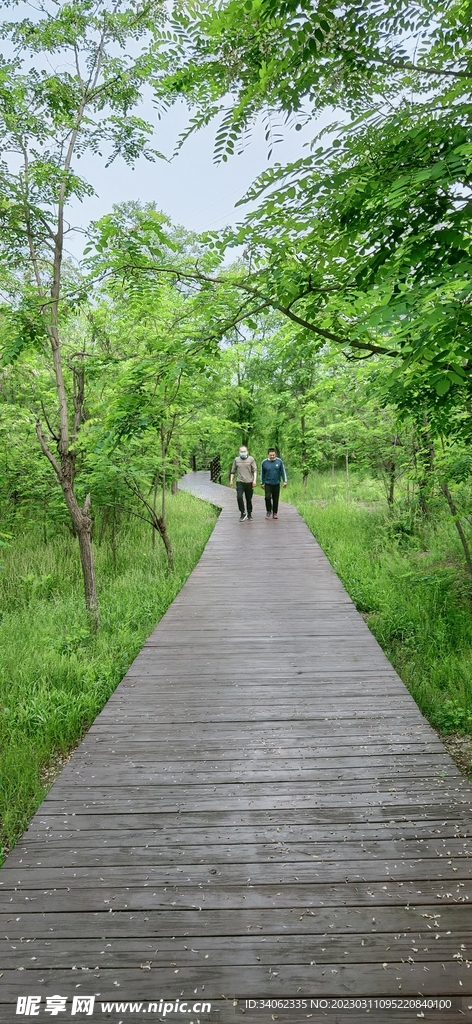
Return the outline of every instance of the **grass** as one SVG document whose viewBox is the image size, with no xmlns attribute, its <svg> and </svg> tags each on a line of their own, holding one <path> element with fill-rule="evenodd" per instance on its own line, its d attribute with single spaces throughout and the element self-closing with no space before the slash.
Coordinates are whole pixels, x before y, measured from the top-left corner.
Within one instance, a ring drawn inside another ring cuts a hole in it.
<svg viewBox="0 0 472 1024">
<path fill-rule="evenodd" d="M 434 522 L 424 522 L 412 508 L 401 502 L 389 512 L 385 502 L 377 500 L 366 508 L 362 503 L 368 490 L 362 480 L 358 481 L 358 492 L 364 496 L 360 500 L 325 502 L 326 481 L 314 479 L 306 493 L 296 482 L 290 495 L 330 560 L 355 604 L 430 723 L 443 733 L 472 733 L 472 581 L 465 571 L 462 551 L 450 516 L 438 507 Z"/>
<path fill-rule="evenodd" d="M 0 800 L 1 838 L 4 853 L 14 844 L 44 796 L 54 774 L 54 768 L 77 743 L 97 715 L 196 564 L 216 521 L 215 509 L 188 494 L 180 493 L 168 500 L 168 525 L 175 552 L 176 571 L 168 573 L 163 546 L 158 537 L 154 552 L 151 548 L 151 529 L 137 519 L 122 529 L 117 539 L 116 568 L 108 542 L 94 548 L 102 624 L 98 635 L 91 634 L 83 601 L 82 581 L 76 543 L 66 532 L 45 543 L 38 531 L 29 528 L 2 550 L 3 570 L 0 574 L 0 605 L 3 611 L 0 626 Z"/>
<path fill-rule="evenodd" d="M 344 470 L 337 469 L 333 472 L 313 472 L 309 474 L 305 489 L 301 481 L 301 475 L 290 473 L 289 486 L 286 491 L 281 492 L 282 498 L 297 504 L 301 502 L 313 500 L 317 502 L 343 502 L 356 501 L 368 504 L 380 502 L 386 504 L 386 489 L 381 479 L 374 479 L 366 474 L 356 471 L 351 471 L 348 479 Z"/>
</svg>

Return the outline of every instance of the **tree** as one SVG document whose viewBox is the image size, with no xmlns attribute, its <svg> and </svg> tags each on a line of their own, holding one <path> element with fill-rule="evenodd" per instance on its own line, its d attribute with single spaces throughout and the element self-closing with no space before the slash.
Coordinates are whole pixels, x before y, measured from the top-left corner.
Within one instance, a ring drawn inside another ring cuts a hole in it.
<svg viewBox="0 0 472 1024">
<path fill-rule="evenodd" d="M 173 566 L 172 546 L 166 523 L 166 484 L 178 475 L 181 462 L 188 463 L 189 452 L 196 444 L 196 419 L 199 407 L 208 403 L 209 390 L 213 385 L 219 352 L 218 341 L 226 323 L 231 322 L 232 310 L 220 308 L 223 317 L 220 325 L 218 311 L 219 302 L 212 289 L 200 290 L 179 282 L 174 274 L 143 273 L 134 263 L 138 237 L 142 247 L 152 248 L 164 264 L 173 258 L 187 264 L 199 253 L 195 237 L 181 229 L 172 227 L 168 219 L 151 205 L 142 208 L 138 203 L 128 203 L 118 207 L 96 224 L 91 233 L 89 268 L 94 279 L 101 279 L 100 294 L 103 299 L 107 334 L 114 339 L 109 355 L 103 354 L 101 361 L 109 367 L 106 382 L 106 410 L 100 420 L 89 424 L 83 434 L 85 459 L 95 476 L 119 475 L 141 507 L 140 513 L 160 535 L 166 548 L 169 566 Z M 160 514 L 157 510 L 157 496 L 160 485 Z"/>
<path fill-rule="evenodd" d="M 428 93 L 435 102 L 440 95 L 442 107 L 449 106 L 470 89 L 472 66 L 470 54 L 470 10 L 461 0 L 452 0 L 446 6 L 435 0 L 397 0 L 388 4 L 371 0 L 344 1 L 322 0 L 314 6 L 311 0 L 226 0 L 217 6 L 209 0 L 179 4 L 173 12 L 174 38 L 161 37 L 168 53 L 167 71 L 155 85 L 165 107 L 177 98 L 185 98 L 196 111 L 183 138 L 218 115 L 223 115 L 216 136 L 215 159 L 225 159 L 247 142 L 248 130 L 262 111 L 264 116 L 267 142 L 271 147 L 278 137 L 270 122 L 284 114 L 294 126 L 326 109 L 342 111 L 353 117 L 387 110 L 406 94 Z"/>
<path fill-rule="evenodd" d="M 326 145 L 322 134 L 313 142 L 314 152 L 296 163 L 264 172 L 245 198 L 262 202 L 236 232 L 228 232 L 220 245 L 244 245 L 251 270 L 233 282 L 244 293 L 271 306 L 320 339 L 335 342 L 343 351 L 401 359 L 400 372 L 414 361 L 422 374 L 428 367 L 432 384 L 440 395 L 470 379 L 470 211 L 470 155 L 472 151 L 469 91 L 472 78 L 471 26 L 467 7 L 455 0 L 445 7 L 432 0 L 380 4 L 372 0 L 346 4 L 325 0 L 314 8 L 310 0 L 250 0 L 244 5 L 228 1 L 216 9 L 210 2 L 177 8 L 178 39 L 172 50 L 173 67 L 157 87 L 166 90 L 164 104 L 183 95 L 196 110 L 188 129 L 194 130 L 220 112 L 225 114 L 216 136 L 215 159 L 225 159 L 245 142 L 250 125 L 262 110 L 309 119 L 328 107 L 342 109 L 346 120 L 330 127 L 331 139 Z"/>
<path fill-rule="evenodd" d="M 85 377 L 83 352 L 73 362 L 69 388 L 63 361 L 62 337 L 70 314 L 84 298 L 83 284 L 67 266 L 65 244 L 70 227 L 66 220 L 68 205 L 93 191 L 76 170 L 76 161 L 86 153 L 108 152 L 108 164 L 119 156 L 131 163 L 143 154 L 152 161 L 158 154 L 148 145 L 153 128 L 131 112 L 139 101 L 150 72 L 153 28 L 161 16 L 161 6 L 154 2 L 70 0 L 60 5 L 45 0 L 33 20 L 27 18 L 15 23 L 2 22 L 0 32 L 13 56 L 1 59 L 0 74 L 1 228 L 0 265 L 5 300 L 2 313 L 9 327 L 2 359 L 7 363 L 32 346 L 49 350 L 56 390 L 56 410 L 53 421 L 38 415 L 36 429 L 39 443 L 59 482 L 79 543 L 87 609 L 98 626 L 98 606 L 91 540 L 92 523 L 89 494 L 81 505 L 76 494 L 76 446 L 85 415 Z"/>
</svg>

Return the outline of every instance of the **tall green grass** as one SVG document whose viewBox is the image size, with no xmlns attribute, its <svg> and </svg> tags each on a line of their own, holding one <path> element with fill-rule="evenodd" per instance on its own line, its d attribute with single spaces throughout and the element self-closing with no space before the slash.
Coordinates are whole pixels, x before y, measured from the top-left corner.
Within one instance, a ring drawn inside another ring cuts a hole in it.
<svg viewBox="0 0 472 1024">
<path fill-rule="evenodd" d="M 472 732 L 472 582 L 465 571 L 462 552 L 453 523 L 448 514 L 438 511 L 435 522 L 426 522 L 418 517 L 414 509 L 401 504 L 389 512 L 384 502 L 367 508 L 354 501 L 325 503 L 322 499 L 305 499 L 295 488 L 295 503 L 337 572 L 351 597 L 423 712 L 433 726 L 443 732 Z"/>
<path fill-rule="evenodd" d="M 374 479 L 367 473 L 356 469 L 351 469 L 348 476 L 345 470 L 337 468 L 333 471 L 315 472 L 310 472 L 304 488 L 300 472 L 290 472 L 288 489 L 281 492 L 282 500 L 290 501 L 296 504 L 309 500 L 328 502 L 360 501 L 369 504 L 379 502 L 386 504 L 386 487 L 381 478 Z M 401 489 L 403 494 L 404 484 Z"/>
<path fill-rule="evenodd" d="M 116 566 L 109 543 L 94 546 L 102 625 L 98 635 L 92 634 L 85 610 L 77 544 L 66 532 L 45 543 L 39 531 L 29 529 L 3 549 L 0 576 L 0 797 L 1 839 L 5 851 L 17 840 L 45 793 L 47 770 L 76 744 L 109 697 L 198 560 L 217 518 L 214 508 L 183 492 L 168 498 L 168 525 L 175 551 L 175 571 L 169 574 L 163 546 L 158 537 L 153 551 L 150 527 L 136 519 L 121 529 L 117 539 Z"/>
</svg>

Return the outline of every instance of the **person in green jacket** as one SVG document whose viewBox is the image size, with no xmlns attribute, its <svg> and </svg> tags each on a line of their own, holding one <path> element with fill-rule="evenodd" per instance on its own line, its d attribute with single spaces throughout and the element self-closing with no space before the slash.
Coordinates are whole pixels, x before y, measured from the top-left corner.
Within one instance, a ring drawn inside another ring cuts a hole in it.
<svg viewBox="0 0 472 1024">
<path fill-rule="evenodd" d="M 265 519 L 278 519 L 278 509 L 280 489 L 281 482 L 285 488 L 287 485 L 287 476 L 283 462 L 277 455 L 275 448 L 268 448 L 268 457 L 262 462 L 261 471 L 261 487 L 264 488 L 266 511 Z"/>
</svg>

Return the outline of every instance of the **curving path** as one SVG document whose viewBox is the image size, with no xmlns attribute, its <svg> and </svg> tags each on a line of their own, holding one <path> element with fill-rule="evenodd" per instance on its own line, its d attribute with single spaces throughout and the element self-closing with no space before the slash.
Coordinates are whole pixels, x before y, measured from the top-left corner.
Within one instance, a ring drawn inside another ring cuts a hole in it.
<svg viewBox="0 0 472 1024">
<path fill-rule="evenodd" d="M 210 483 L 206 473 L 188 474 L 180 485 L 223 508 L 200 562 L 64 770 L 1 871 L 0 1020 L 6 1024 L 34 1015 L 16 1012 L 18 996 L 41 996 L 36 1020 L 143 1020 L 163 1020 L 163 1000 L 181 1000 L 189 1021 L 361 1021 L 472 1021 L 472 913 L 470 788 L 423 717 L 363 621 L 303 520 L 291 505 L 282 505 L 279 522 L 265 522 L 262 497 L 256 499 L 255 522 L 239 524 L 234 491 Z M 359 997 L 359 1010 L 315 1006 L 310 998 Z M 454 997 L 454 1011 L 428 1009 L 422 998 Z M 143 1001 L 141 1010 L 101 1008 L 108 1001 Z M 259 1007 L 245 1001 L 261 999 L 298 1000 L 298 1004 Z M 421 1002 L 384 1012 L 382 997 Z M 165 1020 L 185 1019 L 182 1013 L 166 1010 Z M 210 1015 L 198 1010 L 204 1000 L 212 1001 Z M 76 998 L 94 995 L 96 1004 L 81 1003 Z"/>
</svg>

